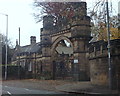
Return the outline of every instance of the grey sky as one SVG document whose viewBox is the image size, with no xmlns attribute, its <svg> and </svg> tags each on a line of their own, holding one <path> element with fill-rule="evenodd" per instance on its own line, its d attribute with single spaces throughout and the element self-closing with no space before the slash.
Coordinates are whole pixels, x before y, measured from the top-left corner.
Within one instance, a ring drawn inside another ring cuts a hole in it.
<svg viewBox="0 0 120 96">
<path fill-rule="evenodd" d="M 19 36 L 18 35 L 18 29 L 20 26 L 21 30 L 21 45 L 26 45 L 30 44 L 30 40 L 29 39 L 31 35 L 32 37 L 32 35 L 37 37 L 37 42 L 39 42 L 39 30 L 41 26 L 40 22 L 39 24 L 38 22 L 37 25 L 34 19 L 34 16 L 32 15 L 35 10 L 33 8 L 32 4 L 33 0 L 0 0 L 0 13 L 3 13 L 8 14 L 8 23 L 9 21 L 8 25 L 9 29 L 8 27 L 8 39 L 9 37 L 15 46 L 16 38 L 17 40 Z M 0 15 L 0 32 L 4 34 L 5 34 L 6 30 L 6 16 Z"/>
<path fill-rule="evenodd" d="M 118 7 L 118 13 L 120 13 L 120 2 L 119 0 Z"/>
<path fill-rule="evenodd" d="M 3 13 L 8 14 L 9 19 L 8 17 L 9 22 L 8 27 L 9 25 L 8 31 L 9 29 L 8 34 L 8 36 L 11 40 L 14 46 L 17 38 L 18 39 L 19 36 L 18 35 L 19 32 L 18 31 L 19 26 L 21 29 L 21 46 L 30 44 L 30 36 L 36 36 L 37 38 L 37 42 L 41 41 L 40 40 L 40 31 L 39 31 L 42 26 L 42 23 L 37 23 L 37 25 L 34 19 L 34 16 L 32 15 L 35 11 L 33 5 L 32 7 L 33 0 L 0 0 L 0 13 Z M 4 34 L 5 34 L 6 30 L 6 16 L 0 15 L 0 32 Z M 117 14 L 118 8 L 118 0 L 109 0 L 112 1 L 117 1 L 113 3 L 113 8 L 115 8 Z M 93 6 L 96 0 L 86 0 L 88 3 L 88 7 Z"/>
</svg>

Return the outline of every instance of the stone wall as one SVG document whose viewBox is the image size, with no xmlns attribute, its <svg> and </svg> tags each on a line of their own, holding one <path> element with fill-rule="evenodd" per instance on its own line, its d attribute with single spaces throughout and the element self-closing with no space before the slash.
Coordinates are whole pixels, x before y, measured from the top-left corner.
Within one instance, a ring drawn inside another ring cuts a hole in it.
<svg viewBox="0 0 120 96">
<path fill-rule="evenodd" d="M 109 66 L 108 61 L 107 46 L 107 42 L 102 41 L 98 41 L 98 42 L 91 43 L 89 47 L 89 55 L 90 71 L 90 75 L 92 84 L 99 85 L 108 86 L 109 84 Z M 120 67 L 120 62 L 119 64 L 120 60 L 120 39 L 115 39 L 117 40 L 113 40 L 109 41 L 111 42 L 111 57 L 112 71 L 112 75 L 111 73 L 112 79 L 112 83 L 114 86 L 112 87 L 116 88 L 120 86 L 120 69 L 119 71 Z"/>
</svg>

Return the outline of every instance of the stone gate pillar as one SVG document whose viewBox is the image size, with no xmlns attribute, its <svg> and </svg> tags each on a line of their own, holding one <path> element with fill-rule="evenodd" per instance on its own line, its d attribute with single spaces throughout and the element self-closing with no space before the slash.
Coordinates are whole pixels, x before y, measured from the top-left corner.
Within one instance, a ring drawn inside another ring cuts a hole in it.
<svg viewBox="0 0 120 96">
<path fill-rule="evenodd" d="M 86 13 L 86 3 L 84 2 L 79 4 L 75 7 L 78 7 L 79 11 L 78 9 L 79 13 L 81 8 L 83 10 L 83 14 L 76 14 L 76 15 L 72 17 L 71 28 L 71 40 L 73 44 L 73 70 L 74 70 L 73 74 L 73 78 L 76 80 L 88 80 L 89 78 L 89 65 L 87 57 L 87 51 L 88 53 L 87 46 L 88 45 L 90 38 L 91 40 L 91 36 L 90 21 L 90 17 L 87 16 L 87 14 L 84 14 L 84 10 Z M 81 7 L 81 5 L 83 6 L 85 7 Z"/>
<path fill-rule="evenodd" d="M 46 76 L 46 74 L 52 75 L 51 74 L 52 70 L 51 69 L 51 36 L 50 36 L 53 26 L 53 18 L 55 17 L 51 16 L 47 15 L 48 16 L 44 16 L 43 19 L 43 28 L 41 30 L 41 43 L 42 51 L 41 49 L 42 53 L 42 59 L 41 57 L 42 65 L 43 74 Z M 48 78 L 47 76 L 46 78 Z"/>
<path fill-rule="evenodd" d="M 89 41 L 82 37 L 80 38 L 81 37 L 72 39 L 73 45 L 73 59 L 74 57 L 73 62 L 73 76 L 74 80 L 80 81 L 79 80 L 81 81 L 86 80 L 90 79 L 89 78 L 89 65 L 88 60 L 86 55 L 87 53 L 86 45 L 86 41 Z"/>
</svg>

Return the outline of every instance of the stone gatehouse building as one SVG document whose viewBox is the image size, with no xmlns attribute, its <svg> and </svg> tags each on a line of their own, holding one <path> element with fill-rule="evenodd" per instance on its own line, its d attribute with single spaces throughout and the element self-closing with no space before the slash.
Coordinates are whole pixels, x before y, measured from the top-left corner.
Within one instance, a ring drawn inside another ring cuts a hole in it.
<svg viewBox="0 0 120 96">
<path fill-rule="evenodd" d="M 72 6 L 77 8 L 76 13 L 67 24 L 65 23 L 63 19 L 61 19 L 61 24 L 59 25 L 54 25 L 54 17 L 49 15 L 43 17 L 43 28 L 41 28 L 40 33 L 40 42 L 36 43 L 36 37 L 32 35 L 30 39 L 31 43 L 30 45 L 23 46 L 19 46 L 17 41 L 17 44 L 16 42 L 15 54 L 14 54 L 12 63 L 15 64 L 20 64 L 26 71 L 26 78 L 28 75 L 34 78 L 55 79 L 65 79 L 81 81 L 86 80 L 91 80 L 92 84 L 108 85 L 108 78 L 107 49 L 106 42 L 101 41 L 92 43 L 88 42 L 92 39 L 91 34 L 90 22 L 90 18 L 87 14 L 87 10 L 86 3 L 84 2 L 77 2 L 77 6 L 76 7 L 76 3 Z M 120 63 L 119 65 L 120 59 L 120 40 L 113 40 L 113 46 L 113 50 L 112 48 L 113 53 L 112 57 L 112 61 L 116 67 L 114 75 L 117 82 L 115 86 L 117 86 L 120 79 L 120 71 L 118 70 L 120 67 Z"/>
</svg>

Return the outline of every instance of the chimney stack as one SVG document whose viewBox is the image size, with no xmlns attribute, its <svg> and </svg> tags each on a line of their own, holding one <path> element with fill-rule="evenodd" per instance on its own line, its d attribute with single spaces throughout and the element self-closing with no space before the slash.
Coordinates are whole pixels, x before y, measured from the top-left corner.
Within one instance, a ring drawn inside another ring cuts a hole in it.
<svg viewBox="0 0 120 96">
<path fill-rule="evenodd" d="M 36 36 L 31 36 L 30 39 L 31 44 L 35 44 L 36 42 Z"/>
<path fill-rule="evenodd" d="M 18 39 L 16 39 L 16 46 L 18 46 Z"/>
</svg>

